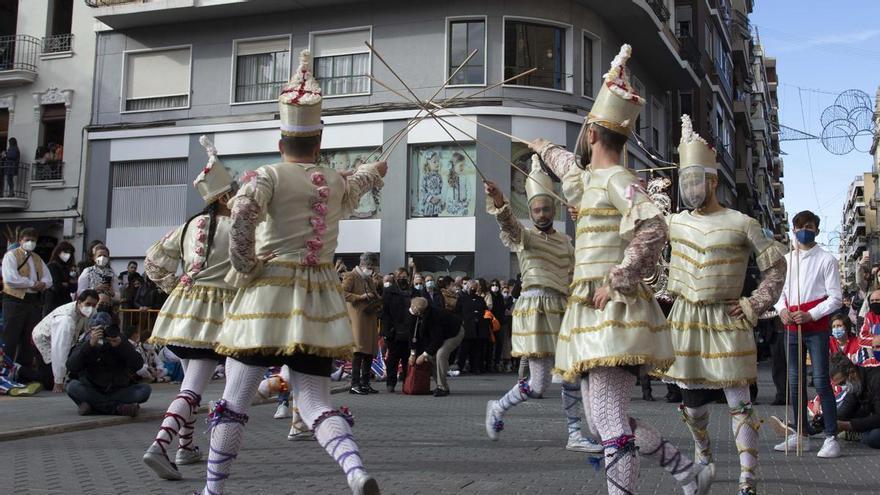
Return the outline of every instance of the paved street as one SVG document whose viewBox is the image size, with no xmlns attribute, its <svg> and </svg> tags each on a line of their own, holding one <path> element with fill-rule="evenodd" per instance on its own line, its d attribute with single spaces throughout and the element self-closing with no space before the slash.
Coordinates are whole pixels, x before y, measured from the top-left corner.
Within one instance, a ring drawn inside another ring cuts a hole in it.
<svg viewBox="0 0 880 495">
<path fill-rule="evenodd" d="M 605 494 L 602 476 L 587 463 L 585 455 L 564 451 L 565 433 L 556 384 L 544 398 L 521 405 L 506 420 L 507 427 L 498 443 L 488 442 L 483 431 L 483 413 L 486 399 L 494 397 L 513 384 L 513 374 L 457 378 L 452 381 L 453 395 L 446 398 L 420 397 L 383 394 L 367 397 L 333 394 L 334 404 L 350 406 L 357 419 L 355 430 L 367 465 L 387 494 L 488 493 Z M 4 461 L 0 465 L 0 492 L 21 495 L 64 494 L 183 494 L 201 488 L 205 465 L 183 466 L 184 482 L 158 481 L 139 459 L 155 432 L 157 422 L 141 422 L 3 442 Z M 337 465 L 313 442 L 287 442 L 288 421 L 272 420 L 273 404 L 253 407 L 246 435 L 246 444 L 233 470 L 227 493 L 272 494 L 306 494 L 347 493 L 347 487 Z M 843 442 L 844 458 L 820 461 L 812 453 L 800 458 L 770 452 L 775 439 L 769 427 L 762 429 L 760 488 L 764 494 L 832 494 L 877 493 L 875 474 L 880 454 L 855 443 Z M 714 405 L 711 428 L 718 460 L 718 481 L 711 493 L 735 493 L 738 472 L 725 405 Z M 633 401 L 634 414 L 652 422 L 674 441 L 692 451 L 685 427 L 672 403 Z M 639 494 L 679 494 L 673 480 L 650 460 L 643 461 Z M 760 405 L 760 415 L 782 414 L 782 408 Z M 761 402 L 769 400 L 771 385 L 762 382 Z M 655 385 L 655 396 L 663 396 L 665 388 Z M 198 434 L 198 443 L 207 449 L 205 437 Z M 165 407 L 150 400 L 153 408 Z"/>
</svg>

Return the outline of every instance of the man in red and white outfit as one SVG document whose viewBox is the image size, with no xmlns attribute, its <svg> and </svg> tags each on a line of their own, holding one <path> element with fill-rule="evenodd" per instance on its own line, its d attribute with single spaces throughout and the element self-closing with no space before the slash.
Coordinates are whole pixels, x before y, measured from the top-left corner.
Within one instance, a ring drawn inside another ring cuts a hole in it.
<svg viewBox="0 0 880 495">
<path fill-rule="evenodd" d="M 816 244 L 815 239 L 819 231 L 820 218 L 807 209 L 795 215 L 792 222 L 796 240 L 796 249 L 785 256 L 789 269 L 780 299 L 775 306 L 786 328 L 787 344 L 789 348 L 788 368 L 794 424 L 801 418 L 804 436 L 801 440 L 802 451 L 810 451 L 809 434 L 814 433 L 806 419 L 806 395 L 805 384 L 800 384 L 798 378 L 806 375 L 805 365 L 806 361 L 805 354 L 809 351 L 813 372 L 813 380 L 822 404 L 825 439 L 817 457 L 834 458 L 840 456 L 840 447 L 836 439 L 837 430 L 836 403 L 829 375 L 829 351 L 830 317 L 842 304 L 842 293 L 837 259 Z M 797 445 L 797 434 L 789 434 L 785 441 L 775 446 L 776 451 L 795 450 Z M 798 331 L 802 334 L 804 356 L 799 360 Z M 802 401 L 798 401 L 798 389 L 800 385 Z"/>
</svg>

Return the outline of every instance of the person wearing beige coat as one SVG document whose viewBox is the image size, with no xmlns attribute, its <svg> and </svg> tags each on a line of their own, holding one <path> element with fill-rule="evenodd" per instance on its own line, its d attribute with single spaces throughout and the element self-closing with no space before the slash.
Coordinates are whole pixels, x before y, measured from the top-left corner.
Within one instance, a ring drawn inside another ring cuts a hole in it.
<svg viewBox="0 0 880 495">
<path fill-rule="evenodd" d="M 343 275 L 342 288 L 354 338 L 354 356 L 352 362 L 352 379 L 350 393 L 361 395 L 365 395 L 378 392 L 370 386 L 371 363 L 378 349 L 378 316 L 381 309 L 382 299 L 378 292 L 379 282 L 374 270 L 378 263 L 378 257 L 372 253 L 365 253 L 360 257 L 360 265 Z"/>
</svg>

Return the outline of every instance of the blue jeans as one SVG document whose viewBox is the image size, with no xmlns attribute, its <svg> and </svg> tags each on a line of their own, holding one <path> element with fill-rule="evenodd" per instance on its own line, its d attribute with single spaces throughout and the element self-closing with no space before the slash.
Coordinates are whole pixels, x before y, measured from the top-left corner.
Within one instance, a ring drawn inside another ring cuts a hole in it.
<svg viewBox="0 0 880 495">
<path fill-rule="evenodd" d="M 875 429 L 868 431 L 861 433 L 861 442 L 865 445 L 873 449 L 880 449 L 880 429 Z"/>
<path fill-rule="evenodd" d="M 78 380 L 71 380 L 67 386 L 67 395 L 78 405 L 84 402 L 89 404 L 96 414 L 115 414 L 117 406 L 122 404 L 143 403 L 149 399 L 151 392 L 150 386 L 146 384 L 135 384 L 106 393 L 96 388 L 85 377 Z"/>
<path fill-rule="evenodd" d="M 819 396 L 822 408 L 822 418 L 825 426 L 824 430 L 825 436 L 834 436 L 837 432 L 837 407 L 829 375 L 829 331 L 802 333 L 804 355 L 801 361 L 804 365 L 803 374 L 806 378 L 806 353 L 809 352 L 812 365 L 813 377 L 813 382 Z M 798 341 L 796 332 L 786 332 L 789 351 L 788 371 L 790 387 L 790 396 L 793 412 L 793 421 L 796 426 L 799 420 L 807 417 L 806 404 L 809 399 L 806 392 L 806 383 L 798 384 Z M 808 423 L 802 421 L 802 431 L 811 434 L 818 433 L 811 430 Z M 803 407 L 798 408 L 798 388 L 799 384 L 802 392 Z"/>
</svg>

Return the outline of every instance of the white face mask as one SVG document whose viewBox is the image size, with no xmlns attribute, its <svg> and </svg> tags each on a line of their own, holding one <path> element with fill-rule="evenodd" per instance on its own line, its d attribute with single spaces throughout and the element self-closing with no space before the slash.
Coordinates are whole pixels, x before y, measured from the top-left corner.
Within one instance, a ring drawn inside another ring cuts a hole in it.
<svg viewBox="0 0 880 495">
<path fill-rule="evenodd" d="M 59 254 L 59 258 L 63 261 L 62 262 L 66 263 L 70 260 L 71 256 L 71 254 L 66 252 L 63 252 Z"/>
<path fill-rule="evenodd" d="M 109 261 L 109 258 L 105 256 L 98 256 L 95 261 L 97 266 L 102 267 L 108 266 L 107 265 Z"/>
<path fill-rule="evenodd" d="M 384 282 L 383 285 L 385 288 L 389 288 L 391 286 L 391 282 Z"/>
<path fill-rule="evenodd" d="M 92 316 L 95 310 L 95 306 L 81 306 L 80 308 L 80 312 L 84 317 L 88 318 Z"/>
<path fill-rule="evenodd" d="M 371 276 L 373 274 L 373 270 L 368 268 L 362 268 L 362 273 L 367 276 Z"/>
<path fill-rule="evenodd" d="M 28 252 L 30 252 L 34 250 L 36 246 L 36 241 L 26 241 L 21 244 L 22 249 Z"/>
<path fill-rule="evenodd" d="M 415 284 L 414 288 L 417 290 L 422 290 L 423 288 L 423 284 Z"/>
<path fill-rule="evenodd" d="M 491 289 L 492 292 L 495 293 L 499 292 L 499 287 L 495 286 L 492 286 Z"/>
</svg>

